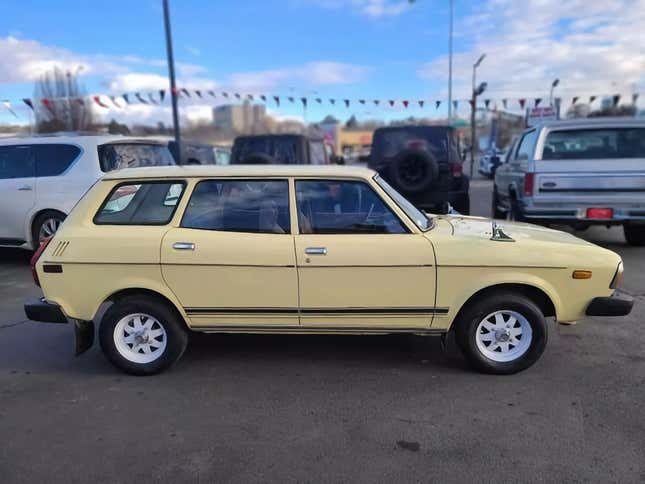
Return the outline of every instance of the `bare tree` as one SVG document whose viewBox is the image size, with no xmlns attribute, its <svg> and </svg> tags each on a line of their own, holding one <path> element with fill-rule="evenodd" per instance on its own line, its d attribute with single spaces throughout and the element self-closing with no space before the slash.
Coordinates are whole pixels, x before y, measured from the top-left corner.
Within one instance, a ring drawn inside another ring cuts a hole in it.
<svg viewBox="0 0 645 484">
<path fill-rule="evenodd" d="M 34 93 L 35 100 L 34 105 L 37 132 L 74 131 L 81 131 L 88 130 L 92 125 L 92 113 L 91 106 L 85 104 L 89 101 L 84 98 L 85 92 L 78 81 L 78 72 L 65 71 L 56 67 L 43 75 L 36 83 Z"/>
</svg>

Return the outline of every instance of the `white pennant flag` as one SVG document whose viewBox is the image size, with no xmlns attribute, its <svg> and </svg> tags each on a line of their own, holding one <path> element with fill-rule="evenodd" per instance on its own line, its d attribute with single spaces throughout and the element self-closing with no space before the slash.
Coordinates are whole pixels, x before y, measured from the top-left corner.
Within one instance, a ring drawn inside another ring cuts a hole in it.
<svg viewBox="0 0 645 484">
<path fill-rule="evenodd" d="M 10 101 L 6 100 L 3 100 L 2 103 L 7 110 L 15 117 L 18 118 L 18 115 L 12 110 Z"/>
</svg>

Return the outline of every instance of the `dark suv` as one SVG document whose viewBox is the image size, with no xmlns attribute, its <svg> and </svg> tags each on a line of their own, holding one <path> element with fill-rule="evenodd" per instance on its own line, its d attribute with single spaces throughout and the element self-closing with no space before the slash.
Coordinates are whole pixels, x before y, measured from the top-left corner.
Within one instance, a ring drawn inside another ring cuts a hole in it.
<svg viewBox="0 0 645 484">
<path fill-rule="evenodd" d="M 456 129 L 446 126 L 403 126 L 380 128 L 375 131 L 368 166 L 377 171 L 394 187 L 419 208 L 427 211 L 446 212 L 449 204 L 461 214 L 470 214 L 469 179 L 463 172 Z"/>
<path fill-rule="evenodd" d="M 232 150 L 230 164 L 328 164 L 338 161 L 329 154 L 322 138 L 310 138 L 303 135 L 283 134 L 240 136 L 235 139 Z"/>
</svg>

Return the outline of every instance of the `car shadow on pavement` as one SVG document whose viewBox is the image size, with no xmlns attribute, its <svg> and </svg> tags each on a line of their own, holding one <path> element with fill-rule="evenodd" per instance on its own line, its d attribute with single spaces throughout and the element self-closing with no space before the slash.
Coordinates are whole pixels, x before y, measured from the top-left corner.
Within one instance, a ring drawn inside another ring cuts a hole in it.
<svg viewBox="0 0 645 484">
<path fill-rule="evenodd" d="M 27 250 L 14 248 L 0 248 L 0 264 L 6 264 L 27 265 L 29 264 L 31 257 L 33 253 Z"/>
<path fill-rule="evenodd" d="M 432 367 L 452 372 L 467 369 L 468 365 L 450 338 L 444 348 L 441 338 L 409 335 L 368 335 L 364 336 L 342 335 L 265 335 L 243 334 L 207 334 L 193 333 L 191 337 L 189 346 L 178 366 L 186 368 L 194 365 L 211 364 L 220 364 L 224 359 L 227 363 L 266 364 L 274 364 L 299 362 L 303 364 L 321 364 L 326 366 L 393 367 Z"/>
</svg>

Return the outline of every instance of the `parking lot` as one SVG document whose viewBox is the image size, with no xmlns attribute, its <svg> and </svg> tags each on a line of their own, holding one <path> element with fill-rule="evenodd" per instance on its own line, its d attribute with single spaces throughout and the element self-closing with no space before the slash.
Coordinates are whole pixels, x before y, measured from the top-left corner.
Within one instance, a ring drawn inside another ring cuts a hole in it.
<svg viewBox="0 0 645 484">
<path fill-rule="evenodd" d="M 572 326 L 550 324 L 549 344 L 541 360 L 531 369 L 513 376 L 488 376 L 472 372 L 450 341 L 444 353 L 439 339 L 402 336 L 330 336 L 194 335 L 185 356 L 173 370 L 151 378 L 128 377 L 113 368 L 96 347 L 78 358 L 74 357 L 72 327 L 24 321 L 23 301 L 40 296 L 29 271 L 29 254 L 14 250 L 0 250 L 0 475 L 3 482 L 105 482 L 164 481 L 400 482 L 526 481 L 610 481 L 633 482 L 645 480 L 645 337 L 641 315 L 645 308 L 645 249 L 626 246 L 621 229 L 593 228 L 577 235 L 619 252 L 626 264 L 626 291 L 637 299 L 631 316 L 615 319 L 593 318 Z M 473 214 L 490 216 L 492 182 L 478 178 L 470 183 Z"/>
</svg>

